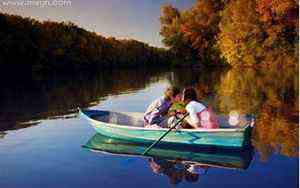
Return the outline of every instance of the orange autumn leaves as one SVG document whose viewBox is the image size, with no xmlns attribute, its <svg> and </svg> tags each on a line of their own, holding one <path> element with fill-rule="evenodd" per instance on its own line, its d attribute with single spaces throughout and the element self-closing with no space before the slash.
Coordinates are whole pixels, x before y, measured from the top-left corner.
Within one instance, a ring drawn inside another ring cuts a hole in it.
<svg viewBox="0 0 300 188">
<path fill-rule="evenodd" d="M 299 5 L 297 0 L 259 0 L 257 2 L 256 11 L 258 12 L 259 18 L 266 36 L 263 42 L 263 47 L 265 52 L 268 52 L 264 56 L 265 64 L 269 67 L 273 65 L 282 67 L 286 65 L 290 66 L 298 63 L 298 32 L 299 28 L 298 21 L 298 9 Z"/>
<path fill-rule="evenodd" d="M 192 54 L 196 56 L 198 60 L 203 63 L 211 63 L 216 64 L 221 58 L 225 58 L 227 62 L 234 67 L 243 66 L 278 66 L 293 65 L 297 64 L 298 26 L 298 2 L 294 0 L 285 0 L 281 1 L 277 0 L 230 0 L 226 1 L 216 0 L 198 0 L 193 7 L 187 10 L 180 11 L 169 5 L 163 6 L 162 11 L 161 20 L 168 20 L 168 22 L 162 22 L 161 35 L 164 37 L 163 42 L 172 49 L 176 49 L 179 46 Z M 165 32 L 166 28 L 173 31 L 171 32 Z M 184 57 L 186 54 L 179 54 Z"/>
<path fill-rule="evenodd" d="M 263 31 L 258 19 L 257 15 L 255 11 L 255 2 L 246 0 L 240 0 L 236 1 L 233 1 L 228 4 L 222 12 L 222 18 L 219 25 L 220 29 L 220 32 L 218 36 L 217 46 L 218 46 L 222 54 L 231 65 L 236 66 L 248 66 L 255 65 L 259 60 L 263 53 L 262 46 L 263 35 Z"/>
<path fill-rule="evenodd" d="M 213 51 L 213 46 L 216 41 L 215 37 L 219 31 L 218 27 L 217 27 L 221 16 L 217 13 L 222 9 L 222 4 L 218 1 L 198 1 L 196 5 L 188 12 L 185 13 L 185 17 L 186 21 L 182 23 L 181 28 L 180 28 L 184 36 L 187 40 L 191 42 L 191 46 L 198 51 L 198 56 L 203 58 L 209 54 L 213 54 L 212 49 Z"/>
<path fill-rule="evenodd" d="M 197 58 L 202 60 L 207 59 L 211 57 L 216 54 L 214 47 L 215 37 L 218 32 L 218 28 L 217 26 L 220 18 L 218 12 L 222 7 L 222 3 L 217 0 L 213 0 L 211 1 L 198 1 L 190 10 L 180 11 L 170 5 L 166 5 L 161 7 L 161 15 L 160 19 L 161 23 L 161 30 L 160 34 L 163 36 L 163 43 L 172 50 L 176 58 L 180 58 L 184 60 L 189 59 L 193 59 Z"/>
</svg>

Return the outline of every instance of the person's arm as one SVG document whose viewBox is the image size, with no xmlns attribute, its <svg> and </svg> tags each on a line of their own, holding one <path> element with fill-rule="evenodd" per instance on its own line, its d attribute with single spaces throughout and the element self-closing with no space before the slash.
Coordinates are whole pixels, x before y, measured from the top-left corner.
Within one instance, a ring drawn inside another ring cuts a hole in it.
<svg viewBox="0 0 300 188">
<path fill-rule="evenodd" d="M 191 105 L 187 105 L 186 107 L 186 111 L 190 114 L 189 115 L 186 119 L 186 120 L 191 126 L 195 128 L 199 128 L 200 121 L 197 115 L 196 109 L 192 106 Z"/>
<path fill-rule="evenodd" d="M 168 110 L 169 105 L 167 108 L 163 100 L 161 99 L 157 99 L 155 102 L 154 100 L 153 107 L 152 111 L 148 114 L 149 120 L 149 124 L 153 124 L 156 118 L 156 117 L 163 116 L 165 111 Z"/>
<path fill-rule="evenodd" d="M 191 116 L 189 116 L 186 118 L 186 122 L 192 127 L 196 129 L 197 128 L 199 128 L 199 125 L 198 127 L 199 123 L 195 123 L 192 119 Z"/>
<path fill-rule="evenodd" d="M 153 101 L 148 107 L 144 115 L 144 119 L 147 125 L 148 124 L 152 124 L 153 120 L 153 118 L 157 116 L 156 114 L 157 112 L 156 108 L 157 108 L 158 105 L 159 107 L 159 101 L 161 100 L 157 99 Z"/>
<path fill-rule="evenodd" d="M 163 100 L 159 100 L 158 104 L 157 104 L 156 108 L 153 112 L 153 113 L 164 116 L 165 115 L 166 115 L 168 111 L 171 106 L 170 103 L 166 102 L 168 101 Z"/>
</svg>

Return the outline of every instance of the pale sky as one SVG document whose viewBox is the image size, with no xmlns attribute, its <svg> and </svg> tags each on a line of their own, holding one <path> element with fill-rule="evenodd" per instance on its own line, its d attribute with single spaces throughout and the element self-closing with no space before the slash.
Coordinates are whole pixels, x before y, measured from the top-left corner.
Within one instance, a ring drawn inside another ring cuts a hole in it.
<svg viewBox="0 0 300 188">
<path fill-rule="evenodd" d="M 47 6 L 43 7 L 39 5 L 21 5 L 22 0 L 0 0 L 0 11 L 5 13 L 21 15 L 22 16 L 35 18 L 39 20 L 64 21 L 70 21 L 90 31 L 96 32 L 104 36 L 112 36 L 120 39 L 126 38 L 130 38 L 146 42 L 154 46 L 163 46 L 161 42 L 161 38 L 159 34 L 160 26 L 159 20 L 160 12 L 160 6 L 168 3 L 180 9 L 185 9 L 191 7 L 196 0 L 70 0 L 71 4 L 70 6 Z M 47 1 L 53 5 L 54 0 Z M 3 5 L 9 1 L 10 5 Z M 16 2 L 20 4 L 16 6 Z M 27 0 L 23 0 L 24 3 Z"/>
</svg>

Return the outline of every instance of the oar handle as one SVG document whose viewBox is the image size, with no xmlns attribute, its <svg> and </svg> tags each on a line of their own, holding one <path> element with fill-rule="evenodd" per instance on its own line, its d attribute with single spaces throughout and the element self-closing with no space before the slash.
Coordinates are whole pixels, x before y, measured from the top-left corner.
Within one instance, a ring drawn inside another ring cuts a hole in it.
<svg viewBox="0 0 300 188">
<path fill-rule="evenodd" d="M 150 145 L 142 154 L 143 155 L 147 154 L 151 149 L 165 137 L 169 132 L 173 129 L 181 122 L 190 114 L 187 113 L 178 121 L 166 132 L 157 140 Z"/>
</svg>

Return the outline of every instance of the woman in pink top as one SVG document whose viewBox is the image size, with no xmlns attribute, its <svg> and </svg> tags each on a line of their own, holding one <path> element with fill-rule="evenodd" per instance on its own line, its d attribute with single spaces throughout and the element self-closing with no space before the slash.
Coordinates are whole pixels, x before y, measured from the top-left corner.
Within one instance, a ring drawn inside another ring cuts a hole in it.
<svg viewBox="0 0 300 188">
<path fill-rule="evenodd" d="M 215 128 L 219 128 L 219 125 L 217 121 L 216 117 L 211 109 L 207 107 L 198 101 L 196 92 L 194 88 L 185 88 L 183 92 L 183 96 L 182 101 L 186 104 L 186 108 L 185 108 L 189 115 L 186 120 L 193 128 L 208 128 L 210 129 Z"/>
</svg>

